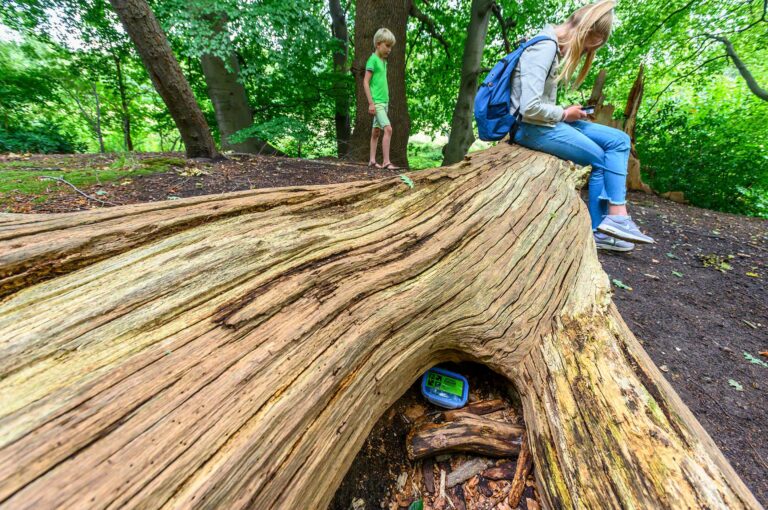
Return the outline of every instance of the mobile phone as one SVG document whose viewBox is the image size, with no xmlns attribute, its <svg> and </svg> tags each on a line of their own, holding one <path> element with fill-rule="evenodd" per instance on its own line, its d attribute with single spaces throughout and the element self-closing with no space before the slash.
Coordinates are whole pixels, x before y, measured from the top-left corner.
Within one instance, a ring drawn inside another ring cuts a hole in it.
<svg viewBox="0 0 768 510">
<path fill-rule="evenodd" d="M 581 108 L 582 111 L 589 115 L 593 115 L 595 112 L 595 106 L 593 105 L 589 106 L 586 106 Z"/>
</svg>

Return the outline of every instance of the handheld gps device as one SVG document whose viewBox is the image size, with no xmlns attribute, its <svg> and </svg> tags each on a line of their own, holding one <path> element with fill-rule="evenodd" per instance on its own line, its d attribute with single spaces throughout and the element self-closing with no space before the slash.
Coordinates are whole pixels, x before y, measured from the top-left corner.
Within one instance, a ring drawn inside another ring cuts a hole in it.
<svg viewBox="0 0 768 510">
<path fill-rule="evenodd" d="M 468 389 L 469 385 L 467 379 L 460 375 L 438 367 L 433 367 L 426 372 L 422 378 L 421 387 L 422 393 L 427 400 L 434 404 L 445 408 L 454 409 L 462 407 L 467 404 L 468 396 Z"/>
<path fill-rule="evenodd" d="M 581 110 L 585 112 L 587 114 L 591 115 L 595 113 L 595 106 L 593 105 L 591 106 L 586 106 L 581 108 Z"/>
</svg>

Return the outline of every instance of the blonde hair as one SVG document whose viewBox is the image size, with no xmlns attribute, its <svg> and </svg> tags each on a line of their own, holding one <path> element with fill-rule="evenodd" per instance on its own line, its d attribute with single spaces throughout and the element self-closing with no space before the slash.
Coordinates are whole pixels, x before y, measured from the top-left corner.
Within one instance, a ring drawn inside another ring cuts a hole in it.
<svg viewBox="0 0 768 510">
<path fill-rule="evenodd" d="M 595 55 L 596 49 L 587 51 L 585 48 L 587 39 L 590 35 L 602 37 L 603 44 L 611 34 L 613 23 L 613 10 L 616 4 L 615 0 L 602 0 L 584 6 L 572 13 L 565 23 L 568 29 L 569 37 L 566 41 L 560 41 L 566 49 L 561 65 L 561 70 L 558 76 L 558 80 L 570 80 L 578 65 L 584 55 L 584 62 L 573 84 L 574 88 L 579 86 L 583 81 L 588 73 Z"/>
<path fill-rule="evenodd" d="M 389 29 L 385 28 L 381 28 L 375 33 L 373 41 L 375 49 L 378 45 L 378 44 L 383 42 L 391 46 L 395 44 L 396 40 L 393 34 Z"/>
</svg>

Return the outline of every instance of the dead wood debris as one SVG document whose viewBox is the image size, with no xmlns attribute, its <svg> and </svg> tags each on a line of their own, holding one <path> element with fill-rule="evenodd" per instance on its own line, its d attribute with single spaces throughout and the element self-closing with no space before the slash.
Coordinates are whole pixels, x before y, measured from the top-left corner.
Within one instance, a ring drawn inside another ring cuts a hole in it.
<svg viewBox="0 0 768 510">
<path fill-rule="evenodd" d="M 419 404 L 417 411 L 410 407 L 402 415 L 403 421 L 411 427 L 406 446 L 412 459 L 412 470 L 401 473 L 387 498 L 372 507 L 393 510 L 407 510 L 414 502 L 422 500 L 424 510 L 538 510 L 540 506 L 533 475 L 532 459 L 520 413 L 508 400 L 490 397 L 484 400 L 476 399 L 462 409 L 439 412 Z M 493 436 L 514 446 L 507 452 L 500 452 L 501 458 L 488 458 L 488 430 L 495 431 Z M 413 455 L 415 440 L 417 455 Z M 457 442 L 463 445 L 456 450 Z"/>
</svg>

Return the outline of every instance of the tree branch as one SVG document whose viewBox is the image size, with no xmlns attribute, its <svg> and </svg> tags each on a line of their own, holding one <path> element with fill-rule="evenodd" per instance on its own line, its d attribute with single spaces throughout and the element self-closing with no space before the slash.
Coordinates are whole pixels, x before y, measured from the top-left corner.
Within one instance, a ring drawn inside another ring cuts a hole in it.
<svg viewBox="0 0 768 510">
<path fill-rule="evenodd" d="M 497 2 L 493 2 L 491 6 L 491 10 L 494 16 L 498 21 L 502 31 L 502 35 L 505 47 L 506 53 L 511 53 L 512 49 L 508 38 L 507 31 L 508 26 L 506 21 L 504 20 L 501 12 L 501 8 Z"/>
<path fill-rule="evenodd" d="M 704 37 L 708 37 L 712 36 L 719 37 L 723 36 L 727 34 L 737 34 L 745 32 L 749 30 L 760 23 L 764 22 L 768 22 L 768 0 L 763 0 L 763 11 L 761 17 L 755 21 L 744 27 L 736 30 L 718 32 L 713 34 L 703 34 Z M 731 14 L 737 10 L 735 9 L 728 14 Z"/>
<path fill-rule="evenodd" d="M 38 178 L 43 179 L 54 180 L 68 185 L 74 189 L 78 193 L 86 198 L 100 203 L 105 205 L 109 205 L 116 206 L 117 204 L 99 199 L 95 197 L 89 195 L 85 193 L 74 185 L 66 180 L 62 178 L 55 177 L 49 176 L 41 176 Z"/>
<path fill-rule="evenodd" d="M 450 58 L 449 44 L 444 37 L 440 34 L 434 21 L 417 7 L 415 1 L 411 1 L 409 14 L 423 23 L 426 28 L 428 33 L 443 46 L 447 56 Z"/>
<path fill-rule="evenodd" d="M 648 110 L 650 113 L 658 103 L 661 97 L 674 83 L 687 77 L 694 73 L 699 69 L 709 63 L 722 58 L 727 57 L 724 55 L 720 55 L 707 60 L 693 69 L 687 73 L 669 82 L 665 88 L 658 94 L 654 102 Z"/>
<path fill-rule="evenodd" d="M 690 0 L 687 4 L 671 13 L 653 30 L 651 32 L 643 41 L 637 45 L 641 47 L 651 40 L 655 33 L 663 27 L 671 18 L 680 13 L 690 8 L 690 7 L 699 0 Z"/>
<path fill-rule="evenodd" d="M 709 34 L 705 34 L 706 37 L 722 42 L 725 46 L 726 52 L 728 56 L 734 63 L 739 72 L 746 82 L 751 92 L 764 101 L 768 101 L 768 90 L 761 88 L 754 77 L 747 68 L 743 61 L 738 57 L 732 44 L 727 38 Z"/>
</svg>

